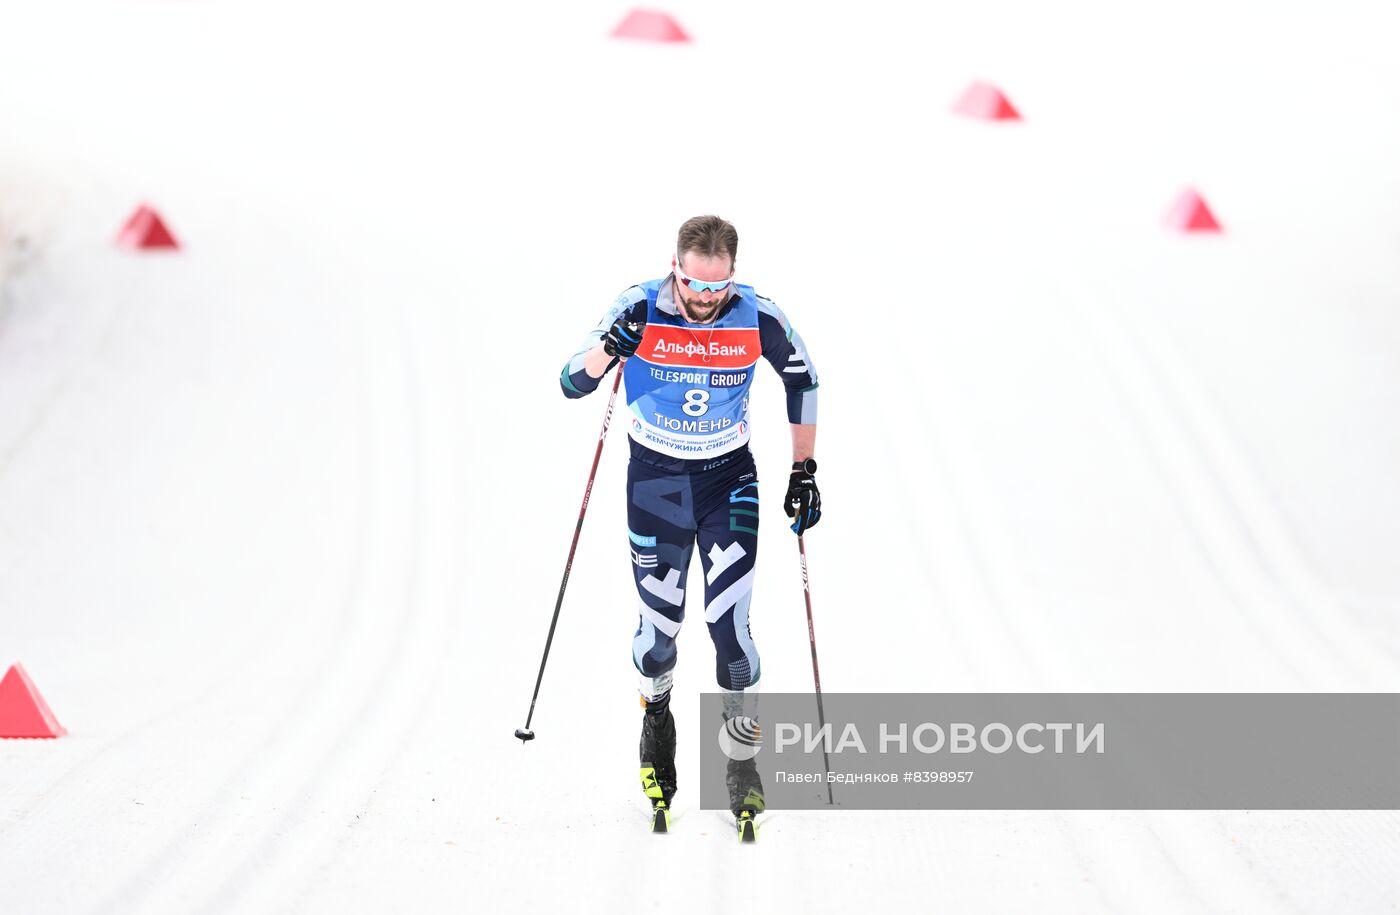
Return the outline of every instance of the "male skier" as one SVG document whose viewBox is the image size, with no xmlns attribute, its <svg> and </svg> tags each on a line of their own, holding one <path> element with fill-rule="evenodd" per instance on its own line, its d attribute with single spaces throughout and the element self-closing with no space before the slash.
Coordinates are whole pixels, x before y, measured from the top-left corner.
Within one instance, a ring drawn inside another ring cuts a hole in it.
<svg viewBox="0 0 1400 915">
<path fill-rule="evenodd" d="M 632 650 L 644 712 L 640 749 L 642 788 L 653 804 L 653 829 L 663 830 L 677 783 L 675 767 L 676 729 L 669 702 L 677 651 L 675 641 L 684 616 L 686 578 L 693 547 L 698 543 L 705 577 L 705 618 L 716 652 L 716 677 L 724 697 L 725 720 L 738 715 L 754 716 L 761 665 L 748 627 L 759 522 L 758 480 L 749 440 L 749 386 L 760 354 L 779 374 L 787 393 L 787 411 L 792 433 L 793 463 L 784 506 L 799 536 L 820 519 L 820 494 L 813 478 L 818 378 L 800 336 L 774 303 L 733 280 L 738 238 L 734 226 L 716 216 L 699 216 L 681 225 L 669 275 L 624 290 L 562 372 L 560 382 L 566 397 L 577 398 L 595 391 L 608 369 L 623 361 L 631 452 L 627 480 L 629 545 L 641 607 Z M 726 779 L 731 807 L 742 831 L 764 807 L 763 788 L 753 761 L 729 761 Z"/>
</svg>

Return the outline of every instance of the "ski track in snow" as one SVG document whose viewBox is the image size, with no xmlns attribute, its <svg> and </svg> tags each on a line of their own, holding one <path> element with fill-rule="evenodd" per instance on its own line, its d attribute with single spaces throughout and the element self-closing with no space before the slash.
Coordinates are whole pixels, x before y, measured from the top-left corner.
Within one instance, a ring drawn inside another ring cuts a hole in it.
<svg viewBox="0 0 1400 915">
<path fill-rule="evenodd" d="M 323 4 L 77 4 L 92 34 L 71 35 L 67 10 L 8 2 L 11 41 L 0 55 L 1 183 L 58 181 L 36 255 L 0 299 L 0 664 L 23 660 L 72 734 L 58 742 L 0 742 L 0 912 L 617 911 L 1380 912 L 1400 900 L 1400 824 L 1393 811 L 1021 812 L 775 811 L 761 818 L 759 844 L 740 847 L 728 816 L 695 807 L 697 692 L 710 686 L 713 657 L 692 605 L 676 676 L 682 785 L 670 835 L 650 836 L 635 773 L 636 709 L 628 651 L 636 606 L 620 542 L 625 435 L 609 436 L 527 747 L 508 736 L 523 721 L 604 395 L 567 403 L 557 393 L 558 366 L 620 288 L 664 268 L 668 232 L 693 212 L 720 211 L 740 226 L 742 276 L 784 306 L 811 346 L 823 383 L 821 470 L 827 516 L 807 542 L 824 687 L 833 691 L 1363 691 L 1400 685 L 1393 571 L 1399 440 L 1383 389 L 1395 385 L 1398 274 L 1384 240 L 1397 238 L 1400 70 L 1369 5 L 1339 4 L 1326 22 L 1194 1 L 1136 18 L 1105 2 L 1052 12 L 1018 2 L 915 12 L 893 3 L 841 18 L 722 2 L 674 7 L 698 42 L 670 49 L 606 41 L 614 12 L 563 4 L 442 14 L 410 4 L 386 18 Z M 788 444 L 777 382 L 760 367 L 752 404 L 765 509 L 753 617 L 768 691 L 803 690 L 811 681 L 796 553 L 778 507 Z M 698 168 L 644 148 L 644 126 L 691 118 L 693 67 L 746 68 L 722 115 L 743 149 Z M 126 209 L 151 196 L 187 245 L 178 256 L 134 257 L 107 246 Z M 1177 239 L 1152 224 L 1182 183 L 1198 181 L 1228 229 L 1222 239 Z M 1000 80 L 1028 120 L 989 128 L 942 111 L 970 77 Z M 60 39 L 103 83 L 86 83 L 41 48 Z M 813 227 L 833 232 L 839 258 L 814 247 Z M 1303 73 L 1294 45 L 1335 66 Z"/>
</svg>

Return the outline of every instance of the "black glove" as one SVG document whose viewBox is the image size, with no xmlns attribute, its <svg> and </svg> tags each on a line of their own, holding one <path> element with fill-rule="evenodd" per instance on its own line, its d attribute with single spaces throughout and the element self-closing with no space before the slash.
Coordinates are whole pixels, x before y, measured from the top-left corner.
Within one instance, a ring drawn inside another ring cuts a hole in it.
<svg viewBox="0 0 1400 915">
<path fill-rule="evenodd" d="M 790 527 L 796 534 L 801 535 L 808 529 L 816 525 L 821 516 L 821 503 L 820 494 L 814 479 L 818 463 L 810 458 L 803 461 L 794 463 L 785 500 L 784 507 L 787 515 L 796 519 Z"/>
<path fill-rule="evenodd" d="M 603 341 L 605 352 L 610 356 L 624 360 L 633 356 L 642 339 L 645 328 L 645 322 L 628 322 L 624 317 L 620 317 L 609 329 L 604 336 Z"/>
</svg>

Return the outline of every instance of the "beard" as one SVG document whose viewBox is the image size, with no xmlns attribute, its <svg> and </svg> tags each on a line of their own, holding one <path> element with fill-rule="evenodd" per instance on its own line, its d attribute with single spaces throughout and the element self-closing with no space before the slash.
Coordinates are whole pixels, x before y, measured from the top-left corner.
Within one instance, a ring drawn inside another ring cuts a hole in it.
<svg viewBox="0 0 1400 915">
<path fill-rule="evenodd" d="M 716 298 L 708 303 L 687 297 L 679 288 L 677 283 L 676 296 L 683 308 L 684 316 L 692 323 L 708 323 L 714 319 L 727 298 Z"/>
</svg>

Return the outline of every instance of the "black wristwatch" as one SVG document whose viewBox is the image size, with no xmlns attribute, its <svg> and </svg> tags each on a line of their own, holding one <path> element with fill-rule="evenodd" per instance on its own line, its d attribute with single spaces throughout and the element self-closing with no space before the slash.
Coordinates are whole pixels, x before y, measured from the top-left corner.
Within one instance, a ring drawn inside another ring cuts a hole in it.
<svg viewBox="0 0 1400 915">
<path fill-rule="evenodd" d="M 817 470 L 817 463 L 814 458 L 809 458 L 802 461 L 797 461 L 792 464 L 792 472 L 801 472 L 810 475 L 814 474 Z"/>
</svg>

